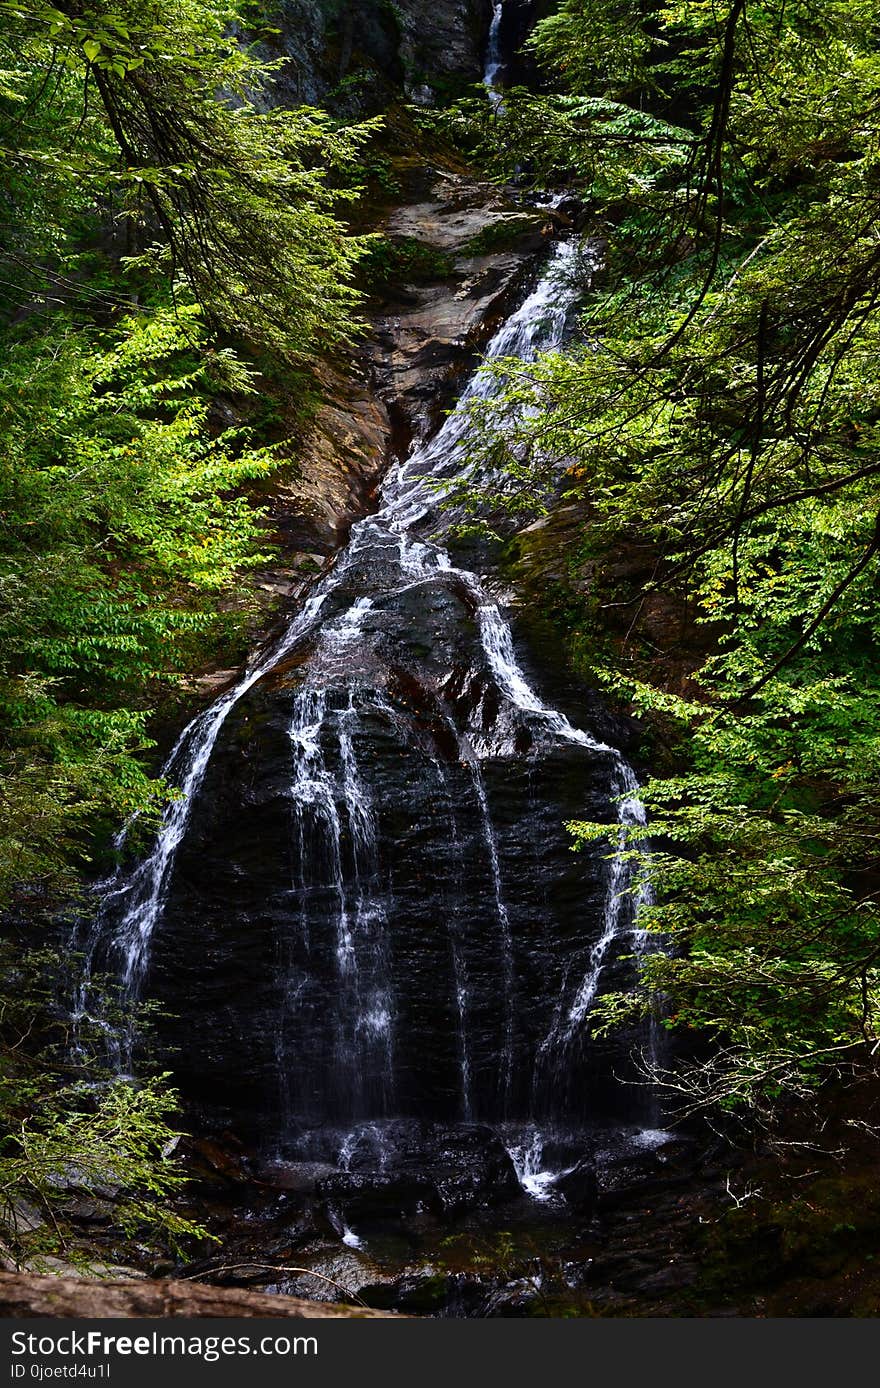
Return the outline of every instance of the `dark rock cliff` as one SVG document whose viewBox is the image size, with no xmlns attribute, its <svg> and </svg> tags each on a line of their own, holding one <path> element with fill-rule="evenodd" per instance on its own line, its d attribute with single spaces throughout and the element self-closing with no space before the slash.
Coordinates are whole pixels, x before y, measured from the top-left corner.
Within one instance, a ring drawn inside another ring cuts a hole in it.
<svg viewBox="0 0 880 1388">
<path fill-rule="evenodd" d="M 452 95 L 481 80 L 483 50 L 492 12 L 490 0 L 281 0 L 271 20 L 279 32 L 266 43 L 271 54 L 287 59 L 277 84 L 283 100 L 296 103 L 328 102 L 341 110 L 357 111 L 380 108 L 391 94 L 401 94 L 414 101 L 431 102 L 439 95 Z"/>
</svg>

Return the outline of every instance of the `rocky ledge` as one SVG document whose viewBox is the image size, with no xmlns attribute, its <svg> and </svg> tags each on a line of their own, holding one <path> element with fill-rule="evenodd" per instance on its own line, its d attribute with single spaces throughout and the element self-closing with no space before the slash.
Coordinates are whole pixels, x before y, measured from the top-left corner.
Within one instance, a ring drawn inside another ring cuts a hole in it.
<svg viewBox="0 0 880 1388">
<path fill-rule="evenodd" d="M 413 279 L 398 284 L 389 307 L 375 316 L 370 355 L 380 396 L 411 433 L 437 420 L 451 393 L 510 307 L 526 271 L 555 228 L 549 213 L 517 206 L 497 190 L 453 170 L 429 169 L 417 200 L 393 211 L 384 225 L 387 238 L 401 252 L 418 249 L 422 263 L 431 258 L 441 274 L 420 283 Z"/>
</svg>

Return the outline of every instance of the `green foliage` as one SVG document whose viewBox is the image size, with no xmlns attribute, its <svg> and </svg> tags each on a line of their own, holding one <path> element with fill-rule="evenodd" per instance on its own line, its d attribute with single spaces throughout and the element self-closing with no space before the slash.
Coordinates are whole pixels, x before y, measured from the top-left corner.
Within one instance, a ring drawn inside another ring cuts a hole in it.
<svg viewBox="0 0 880 1388">
<path fill-rule="evenodd" d="M 164 1075 L 137 1083 L 99 1076 L 92 1067 L 86 1080 L 69 1050 L 68 1020 L 58 1009 L 55 999 L 61 961 L 49 951 L 27 950 L 4 942 L 0 947 L 4 983 L 0 999 L 0 1248 L 6 1261 L 38 1271 L 52 1269 L 58 1262 L 84 1271 L 94 1267 L 95 1256 L 76 1221 L 78 1209 L 97 1206 L 108 1225 L 108 1241 L 101 1258 L 126 1258 L 148 1249 L 177 1251 L 180 1241 L 207 1235 L 173 1206 L 187 1178 L 174 1154 L 179 1135 L 170 1124 L 178 1103 Z"/>
<path fill-rule="evenodd" d="M 417 109 L 413 114 L 419 124 L 455 142 L 499 181 L 509 181 L 525 169 L 540 187 L 569 182 L 598 200 L 640 203 L 672 171 L 681 169 L 694 142 L 691 135 L 656 116 L 607 98 L 557 93 L 535 94 L 521 87 L 506 92 L 502 106 L 490 107 L 483 96 L 463 99 L 450 108 L 434 111 Z"/>
<path fill-rule="evenodd" d="M 646 23 L 651 11 L 641 0 L 564 0 L 557 10 L 540 22 L 532 35 L 528 46 L 548 73 L 563 80 L 561 84 L 571 91 L 602 95 L 624 95 L 639 91 L 651 81 L 652 72 L 649 58 L 653 45 Z"/>
<path fill-rule="evenodd" d="M 4 833 L 0 838 L 0 891 L 56 875 L 85 851 L 96 813 L 119 817 L 154 806 L 163 788 L 148 778 L 137 756 L 147 745 L 145 717 L 153 690 L 186 670 L 218 623 L 212 599 L 244 564 L 259 561 L 260 512 L 248 501 L 247 489 L 270 476 L 278 464 L 271 449 L 253 447 L 244 431 L 217 432 L 208 427 L 209 391 L 224 383 L 250 390 L 248 373 L 229 351 L 212 350 L 197 311 L 177 309 L 130 317 L 98 336 L 70 329 L 60 316 L 54 333 L 10 343 L 0 375 L 4 399 L 0 475 L 0 758 L 3 770 Z"/>
<path fill-rule="evenodd" d="M 350 188 L 359 150 L 375 125 L 342 130 L 317 108 L 266 109 L 274 66 L 261 63 L 237 37 L 235 5 L 198 0 L 156 6 L 129 0 L 121 12 L 107 5 L 17 4 L 4 0 L 0 61 L 0 144 L 9 159 L 19 211 L 10 227 L 7 285 L 12 302 L 55 283 L 72 293 L 64 257 L 88 225 L 112 234 L 144 271 L 183 280 L 213 325 L 299 361 L 350 337 L 356 297 L 350 281 L 363 244 L 348 235 L 333 211 Z"/>
<path fill-rule="evenodd" d="M 421 283 L 451 275 L 454 259 L 446 252 L 410 237 L 390 238 L 379 235 L 372 237 L 360 269 L 365 284 L 374 294 L 403 283 Z"/>
<path fill-rule="evenodd" d="M 175 1211 L 169 1201 L 186 1182 L 186 1176 L 171 1154 L 179 1136 L 166 1120 L 176 1110 L 176 1097 L 160 1078 L 138 1085 L 122 1080 L 110 1082 L 96 1099 L 93 1087 L 72 1087 L 41 1095 L 40 1109 L 0 1142 L 0 1236 L 6 1256 L 36 1272 L 53 1267 L 44 1260 L 62 1258 L 66 1264 L 88 1271 L 94 1260 L 78 1240 L 67 1213 L 83 1198 L 102 1200 L 118 1240 L 148 1239 L 153 1245 L 177 1250 L 182 1239 L 208 1237 L 200 1226 Z"/>
</svg>

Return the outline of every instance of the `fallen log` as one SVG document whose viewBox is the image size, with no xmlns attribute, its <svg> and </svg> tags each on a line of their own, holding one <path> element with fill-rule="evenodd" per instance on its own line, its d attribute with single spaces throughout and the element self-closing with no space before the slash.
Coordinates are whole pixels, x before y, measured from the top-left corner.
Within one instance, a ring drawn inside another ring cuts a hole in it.
<svg viewBox="0 0 880 1388">
<path fill-rule="evenodd" d="M 386 1317 L 389 1313 L 357 1306 L 266 1294 L 242 1288 L 224 1288 L 196 1282 L 167 1279 L 93 1279 L 0 1271 L 0 1317 L 105 1318 L 199 1318 L 232 1317 L 293 1318 Z"/>
</svg>

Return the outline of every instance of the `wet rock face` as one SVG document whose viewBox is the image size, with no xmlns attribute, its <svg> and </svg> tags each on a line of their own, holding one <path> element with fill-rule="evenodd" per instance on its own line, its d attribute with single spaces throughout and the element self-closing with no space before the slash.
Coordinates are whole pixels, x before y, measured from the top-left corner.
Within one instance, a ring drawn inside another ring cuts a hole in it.
<svg viewBox="0 0 880 1388">
<path fill-rule="evenodd" d="M 396 299 L 376 315 L 371 358 L 380 397 L 411 435 L 438 421 L 449 404 L 449 391 L 464 370 L 473 365 L 478 352 L 514 302 L 554 227 L 547 213 L 513 206 L 503 195 L 460 174 L 434 168 L 422 182 L 411 202 L 388 215 L 384 230 L 392 243 L 414 243 L 445 258 L 449 271 L 441 281 L 403 286 Z"/>
<path fill-rule="evenodd" d="M 490 0 L 440 0 L 439 4 L 426 0 L 403 0 L 397 8 L 400 31 L 400 54 L 405 74 L 405 89 L 415 100 L 433 100 L 437 94 L 446 94 L 457 86 L 479 80 L 482 72 L 485 41 L 491 17 Z"/>
<path fill-rule="evenodd" d="M 515 294 L 550 225 L 547 218 L 518 210 L 493 188 L 463 175 L 458 161 L 431 142 L 432 153 L 423 153 L 419 131 L 399 113 L 400 97 L 425 103 L 480 81 L 492 0 L 401 0 L 393 5 L 381 0 L 282 0 L 276 21 L 280 33 L 268 43 L 267 57 L 284 60 L 270 87 L 257 98 L 265 107 L 319 104 L 351 119 L 383 110 L 389 118 L 379 152 L 392 166 L 394 194 L 385 189 L 366 229 L 414 244 L 423 256 L 441 252 L 445 261 L 427 282 L 378 290 L 363 312 L 373 328 L 370 344 L 319 370 L 315 384 L 322 399 L 306 436 L 296 440 L 295 466 L 288 478 L 274 487 L 269 509 L 286 562 L 331 554 L 339 547 L 352 523 L 367 511 L 390 456 L 406 452 L 414 436 L 438 419 Z M 272 600 L 260 598 L 284 581 L 269 571 L 256 576 L 256 597 L 266 609 Z M 479 237 L 501 231 L 501 241 L 481 246 Z M 396 197 L 401 204 L 385 215 Z"/>
<path fill-rule="evenodd" d="M 511 1158 L 497 1135 L 488 1127 L 472 1124 L 445 1125 L 436 1123 L 393 1121 L 371 1131 L 369 1125 L 362 1130 L 345 1158 L 347 1169 L 338 1170 L 317 1183 L 316 1192 L 333 1220 L 344 1220 L 344 1226 L 373 1219 L 406 1218 L 428 1212 L 439 1218 L 449 1218 L 476 1206 L 507 1201 L 519 1195 L 519 1186 Z M 323 1145 L 328 1135 L 321 1134 Z"/>
<path fill-rule="evenodd" d="M 417 101 L 432 102 L 438 93 L 456 92 L 481 78 L 482 56 L 491 16 L 491 0 L 399 0 L 392 6 L 381 0 L 347 0 L 341 4 L 328 0 L 282 0 L 278 22 L 279 34 L 269 51 L 288 60 L 276 86 L 282 97 L 291 104 L 329 102 L 344 111 L 372 110 L 396 90 Z"/>
<path fill-rule="evenodd" d="M 414 439 L 439 422 L 483 348 L 540 263 L 552 225 L 546 213 L 515 208 L 495 190 L 449 170 L 420 169 L 414 201 L 389 213 L 383 230 L 393 244 L 410 243 L 443 256 L 445 269 L 426 282 L 389 287 L 382 301 L 373 301 L 369 310 L 371 339 L 344 366 L 323 366 L 317 384 L 323 396 L 311 427 L 299 448 L 294 475 L 273 487 L 269 514 L 289 571 L 293 554 L 310 563 L 338 550 L 353 522 L 371 509 L 377 488 L 393 454 L 404 455 Z M 261 583 L 283 585 L 285 576 L 267 571 Z"/>
<path fill-rule="evenodd" d="M 392 242 L 412 242 L 448 257 L 447 271 L 426 282 L 389 289 L 385 301 L 371 303 L 371 338 L 346 364 L 322 367 L 316 384 L 323 397 L 307 434 L 299 446 L 293 475 L 274 486 L 268 511 L 289 572 L 295 555 L 310 564 L 339 549 L 353 522 L 371 509 L 377 488 L 393 454 L 405 454 L 413 439 L 440 421 L 462 379 L 540 261 L 552 225 L 545 214 L 515 209 L 494 190 L 449 172 L 430 170 L 417 201 L 389 214 L 384 230 Z M 284 589 L 285 575 L 268 570 L 261 581 Z"/>
<path fill-rule="evenodd" d="M 602 854 L 572 855 L 563 825 L 577 814 L 609 818 L 607 757 L 586 749 L 546 745 L 528 720 L 505 719 L 486 664 L 469 596 L 446 578 L 379 601 L 365 616 L 356 642 L 338 632 L 262 682 L 237 707 L 224 728 L 181 848 L 163 917 L 153 943 L 149 993 L 183 1021 L 162 1020 L 158 1030 L 187 1095 L 271 1141 L 309 1121 L 355 1119 L 379 1114 L 500 1118 L 561 1101 L 583 1110 L 604 1100 L 612 1086 L 602 1049 L 545 1054 L 543 1079 L 556 1085 L 548 1098 L 537 1061 L 571 968 L 585 967 L 585 947 L 602 917 L 605 883 Z M 462 731 L 476 722 L 492 751 L 478 762 L 462 760 Z M 312 739 L 318 750 L 297 784 L 297 756 Z M 198 1017 L 198 1044 L 193 1046 L 192 1017 Z"/>
<path fill-rule="evenodd" d="M 567 1205 L 578 1212 L 592 1214 L 596 1208 L 598 1199 L 598 1186 L 595 1161 L 592 1156 L 582 1157 L 572 1168 L 563 1173 L 554 1183 L 554 1191 L 563 1197 Z"/>
<path fill-rule="evenodd" d="M 693 1314 L 669 1306 L 668 1298 L 695 1281 L 695 1234 L 716 1225 L 718 1210 L 708 1219 L 706 1202 L 730 1180 L 729 1152 L 722 1167 L 703 1142 L 619 1126 L 544 1133 L 544 1159 L 563 1168 L 537 1199 L 516 1180 L 523 1154 L 510 1127 L 400 1119 L 359 1124 L 354 1129 L 324 1125 L 301 1131 L 284 1158 L 260 1165 L 247 1157 L 243 1165 L 259 1175 L 250 1185 L 244 1169 L 239 1187 L 201 1185 L 209 1226 L 225 1234 L 224 1252 L 190 1269 L 207 1276 L 217 1265 L 224 1280 L 289 1294 L 338 1298 L 346 1293 L 372 1306 L 421 1315 L 494 1317 L 652 1313 L 659 1302 L 663 1314 Z"/>
<path fill-rule="evenodd" d="M 499 76 L 505 86 L 525 85 L 533 89 L 540 88 L 542 74 L 533 56 L 523 48 L 536 23 L 554 11 L 556 7 L 553 0 L 504 0 L 499 33 L 499 46 L 502 64 Z"/>
</svg>

